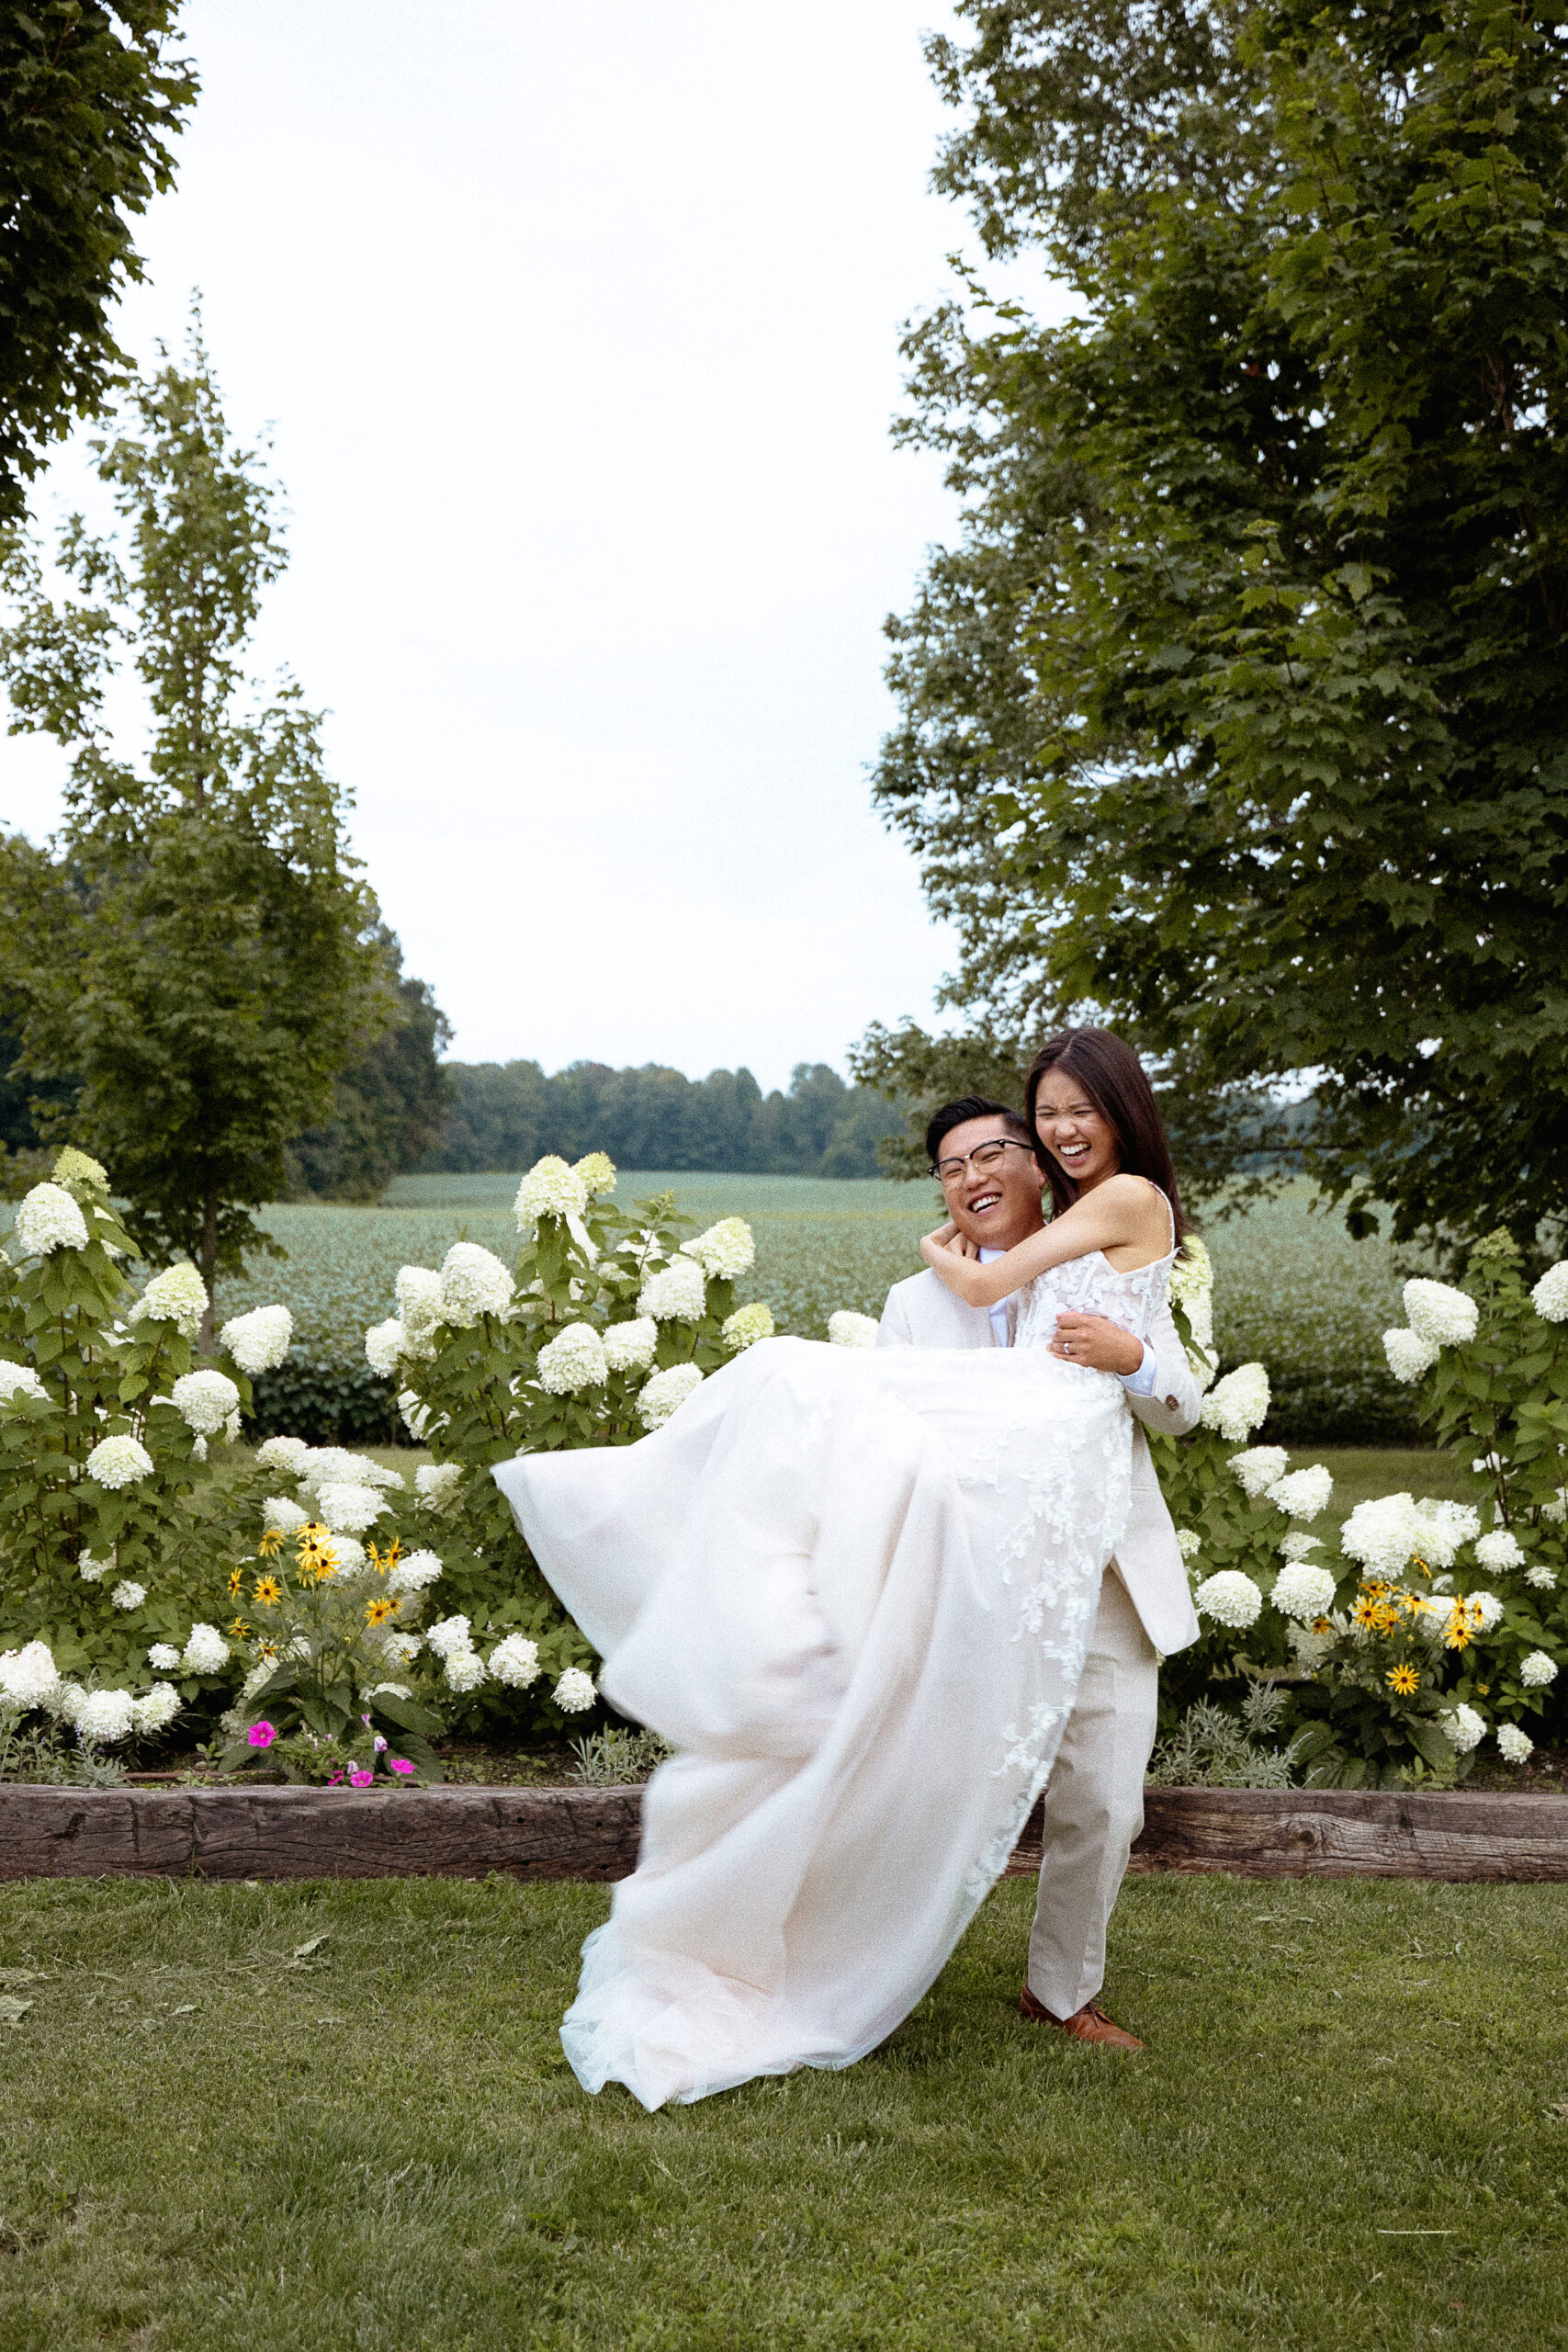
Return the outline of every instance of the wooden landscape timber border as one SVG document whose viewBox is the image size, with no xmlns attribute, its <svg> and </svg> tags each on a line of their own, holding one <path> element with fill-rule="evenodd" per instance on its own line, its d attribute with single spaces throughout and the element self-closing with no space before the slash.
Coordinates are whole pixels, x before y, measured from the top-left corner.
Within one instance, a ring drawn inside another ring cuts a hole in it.
<svg viewBox="0 0 1568 2352">
<path fill-rule="evenodd" d="M 0 1785 L 0 1878 L 192 1876 L 215 1881 L 508 1874 L 520 1879 L 618 1880 L 636 1865 L 641 1789 L 450 1787 L 367 1793 L 279 1786 L 92 1791 Z M 1134 1871 L 1224 1871 L 1252 1877 L 1374 1876 L 1495 1882 L 1568 1881 L 1568 1795 L 1157 1789 L 1145 1792 L 1145 1828 L 1132 1855 Z M 1035 1871 L 1040 1860 L 1038 1811 L 1009 1864 L 1011 1875 Z"/>
</svg>

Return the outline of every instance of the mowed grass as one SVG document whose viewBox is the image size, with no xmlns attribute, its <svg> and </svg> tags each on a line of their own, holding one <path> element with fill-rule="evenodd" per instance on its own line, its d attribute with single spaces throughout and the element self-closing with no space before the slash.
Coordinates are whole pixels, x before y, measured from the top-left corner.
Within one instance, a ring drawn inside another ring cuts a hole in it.
<svg viewBox="0 0 1568 2352">
<path fill-rule="evenodd" d="M 616 2087 L 590 2101 L 565 2068 L 556 2036 L 583 1935 L 604 1916 L 607 1889 L 411 1882 L 292 1887 L 31 1882 L 0 1893 L 0 1953 L 29 2010 L 3 2034 L 8 2127 L 0 2152 L 0 2340 L 9 2352 L 170 2346 L 172 2352 L 337 2352 L 350 2346 L 489 2352 L 623 2347 L 987 2347 L 1398 2352 L 1443 2345 L 1504 2352 L 1562 2342 L 1568 2326 L 1568 2024 L 1559 1995 L 1568 1888 L 1169 1878 L 1130 1883 L 1114 1922 L 1108 2005 L 1150 2044 L 1128 2060 L 1024 2028 L 1014 2014 L 1032 1889 L 1004 1883 L 906 2030 L 848 2073 L 800 2075 L 649 2118 Z"/>
</svg>

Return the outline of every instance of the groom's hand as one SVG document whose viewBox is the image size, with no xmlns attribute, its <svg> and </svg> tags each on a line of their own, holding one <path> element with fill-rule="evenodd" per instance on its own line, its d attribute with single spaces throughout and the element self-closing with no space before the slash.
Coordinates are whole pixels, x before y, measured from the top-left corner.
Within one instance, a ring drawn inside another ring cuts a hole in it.
<svg viewBox="0 0 1568 2352">
<path fill-rule="evenodd" d="M 1066 1362 L 1122 1376 L 1138 1371 L 1144 1357 L 1144 1341 L 1109 1318 L 1066 1308 L 1058 1314 L 1055 1333 L 1048 1351 Z"/>
</svg>

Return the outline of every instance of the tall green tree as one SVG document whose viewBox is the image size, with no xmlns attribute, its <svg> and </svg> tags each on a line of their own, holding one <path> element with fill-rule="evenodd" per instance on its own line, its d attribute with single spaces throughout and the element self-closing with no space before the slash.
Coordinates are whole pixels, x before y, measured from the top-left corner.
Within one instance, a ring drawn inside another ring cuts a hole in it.
<svg viewBox="0 0 1568 2352">
<path fill-rule="evenodd" d="M 276 493 L 256 454 L 231 442 L 207 356 L 194 329 L 188 367 L 165 363 L 132 393 L 128 433 L 93 444 L 122 529 L 100 539 L 73 516 L 63 532 L 58 563 L 78 594 L 52 595 L 32 548 L 17 548 L 8 569 L 15 618 L 0 637 L 0 671 L 12 700 L 12 731 L 48 731 L 70 754 L 65 824 L 46 850 L 12 839 L 3 865 L 6 998 L 22 1008 L 22 1065 L 36 1081 L 76 1084 L 69 1131 L 105 1162 L 132 1204 L 131 1229 L 154 1259 L 186 1252 L 209 1282 L 266 1241 L 250 1212 L 282 1191 L 288 1141 L 331 1114 L 336 1074 L 390 1015 L 376 903 L 344 846 L 347 796 L 325 775 L 317 718 L 288 678 L 270 695 L 248 693 L 240 662 L 264 592 L 286 560 L 274 519 Z M 125 650 L 145 695 L 148 750 L 130 755 L 108 713 L 111 683 Z"/>
<path fill-rule="evenodd" d="M 383 924 L 376 934 L 382 953 L 389 1019 L 335 1079 L 331 1120 L 294 1138 L 286 1153 L 290 1194 L 342 1201 L 377 1201 L 394 1174 L 415 1168 L 441 1141 L 457 1094 L 451 1073 L 439 1057 L 453 1033 L 427 982 L 403 973 L 398 936 Z"/>
<path fill-rule="evenodd" d="M 1386 1201 L 1399 1237 L 1510 1229 L 1526 1247 L 1568 1213 L 1568 23 L 1546 0 L 1287 0 L 1247 7 L 1178 0 L 964 0 L 973 40 L 931 44 L 938 81 L 965 117 L 939 164 L 939 181 L 970 206 L 993 254 L 1034 248 L 1077 294 L 1079 315 L 1049 330 L 976 285 L 910 334 L 912 437 L 945 451 L 968 517 L 891 632 L 902 722 L 884 749 L 877 793 L 921 858 L 931 903 L 960 926 L 964 956 L 952 989 L 981 1042 L 1023 1052 L 1047 1023 L 1089 1014 L 1130 1031 L 1224 1145 L 1282 1080 L 1315 1085 L 1308 1161 L 1359 1228 Z M 911 1031 L 872 1038 L 861 1068 L 905 1085 L 932 1042 Z"/>
<path fill-rule="evenodd" d="M 129 365 L 112 336 L 108 316 L 125 284 L 144 275 L 130 223 L 174 177 L 173 141 L 197 93 L 191 62 L 171 53 L 178 0 L 3 0 L 0 9 L 0 521 L 17 519 L 49 443 L 98 408 Z"/>
</svg>

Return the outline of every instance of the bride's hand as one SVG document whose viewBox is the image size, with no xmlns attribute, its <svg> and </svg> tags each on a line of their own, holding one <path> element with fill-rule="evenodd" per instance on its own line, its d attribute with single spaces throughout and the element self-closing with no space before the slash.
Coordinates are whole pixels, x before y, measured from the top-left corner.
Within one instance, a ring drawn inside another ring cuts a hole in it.
<svg viewBox="0 0 1568 2352">
<path fill-rule="evenodd" d="M 927 1264 L 935 1267 L 943 1257 L 973 1259 L 978 1255 L 976 1246 L 961 1233 L 954 1223 L 950 1221 L 931 1234 L 922 1237 L 920 1247 Z"/>
</svg>

